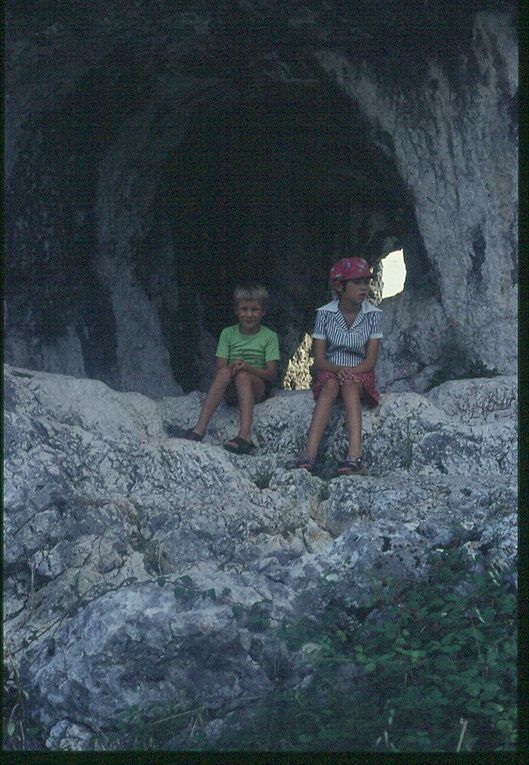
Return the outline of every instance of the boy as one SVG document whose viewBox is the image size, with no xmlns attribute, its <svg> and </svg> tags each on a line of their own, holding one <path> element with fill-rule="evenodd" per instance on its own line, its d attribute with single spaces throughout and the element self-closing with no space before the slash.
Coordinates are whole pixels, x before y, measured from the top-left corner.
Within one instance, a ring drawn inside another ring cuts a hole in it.
<svg viewBox="0 0 529 765">
<path fill-rule="evenodd" d="M 229 404 L 239 404 L 240 422 L 238 435 L 224 444 L 224 449 L 237 454 L 247 454 L 256 448 L 250 439 L 254 404 L 264 400 L 269 392 L 270 385 L 277 375 L 277 362 L 280 358 L 278 335 L 260 323 L 266 312 L 268 293 L 264 287 L 255 285 L 246 287 L 238 286 L 234 292 L 234 306 L 238 324 L 226 328 L 221 332 L 216 353 L 216 372 L 199 417 L 194 427 L 186 431 L 183 437 L 193 441 L 201 441 L 210 420 L 224 396 Z"/>
</svg>

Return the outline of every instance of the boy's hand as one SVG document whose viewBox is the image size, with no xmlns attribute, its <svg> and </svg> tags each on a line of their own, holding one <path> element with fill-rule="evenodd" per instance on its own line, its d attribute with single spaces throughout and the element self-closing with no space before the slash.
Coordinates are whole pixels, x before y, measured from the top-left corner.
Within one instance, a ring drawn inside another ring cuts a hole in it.
<svg viewBox="0 0 529 765">
<path fill-rule="evenodd" d="M 246 362 L 242 359 L 237 359 L 232 365 L 232 375 L 235 376 L 241 371 L 244 371 L 246 368 Z"/>
</svg>

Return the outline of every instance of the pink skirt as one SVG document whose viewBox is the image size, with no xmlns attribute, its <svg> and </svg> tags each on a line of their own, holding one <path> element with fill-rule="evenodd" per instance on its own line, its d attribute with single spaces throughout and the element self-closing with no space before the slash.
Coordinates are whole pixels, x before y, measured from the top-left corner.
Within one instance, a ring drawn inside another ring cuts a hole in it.
<svg viewBox="0 0 529 765">
<path fill-rule="evenodd" d="M 376 382 L 375 373 L 373 371 L 361 373 L 353 374 L 351 379 L 362 385 L 361 399 L 365 401 L 370 407 L 374 407 L 378 405 L 379 401 L 379 394 L 376 390 Z M 319 371 L 311 386 L 313 393 L 314 399 L 317 400 L 322 388 L 326 381 L 332 378 L 337 379 L 337 375 L 333 372 L 325 371 Z"/>
</svg>

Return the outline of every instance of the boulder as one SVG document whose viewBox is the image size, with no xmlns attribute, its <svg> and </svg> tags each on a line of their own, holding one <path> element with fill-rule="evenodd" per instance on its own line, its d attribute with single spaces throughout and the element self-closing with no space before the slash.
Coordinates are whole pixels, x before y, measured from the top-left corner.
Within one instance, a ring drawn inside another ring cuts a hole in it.
<svg viewBox="0 0 529 765">
<path fill-rule="evenodd" d="M 283 392 L 256 406 L 254 425 L 257 454 L 243 457 L 227 453 L 220 444 L 236 430 L 236 411 L 221 405 L 202 444 L 170 436 L 171 430 L 192 425 L 204 394 L 196 393 L 154 401 L 142 395 L 113 391 L 103 383 L 5 366 L 4 573 L 4 633 L 6 650 L 28 695 L 25 709 L 47 749 L 104 749 L 104 737 L 116 732 L 119 715 L 134 710 L 148 718 L 154 707 L 207 705 L 221 720 L 226 709 L 267 692 L 277 681 L 278 666 L 289 685 L 300 683 L 310 669 L 284 647 L 272 628 L 307 613 L 317 616 L 331 597 L 345 598 L 353 608 L 372 610 L 373 597 L 389 576 L 405 584 L 427 573 L 429 552 L 461 543 L 506 576 L 516 560 L 515 406 L 516 380 L 508 377 L 447 383 L 424 396 L 415 393 L 385 394 L 379 409 L 364 412 L 364 440 L 371 475 L 332 478 L 331 465 L 344 447 L 343 416 L 338 407 L 331 421 L 319 475 L 287 468 L 303 444 L 312 409 L 310 392 Z"/>
</svg>

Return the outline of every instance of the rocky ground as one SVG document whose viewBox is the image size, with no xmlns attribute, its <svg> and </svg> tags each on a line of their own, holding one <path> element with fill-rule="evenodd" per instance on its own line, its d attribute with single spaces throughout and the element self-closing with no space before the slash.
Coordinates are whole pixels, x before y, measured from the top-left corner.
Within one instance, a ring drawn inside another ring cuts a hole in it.
<svg viewBox="0 0 529 765">
<path fill-rule="evenodd" d="M 338 408 L 331 421 L 317 475 L 287 469 L 302 449 L 312 410 L 310 391 L 283 392 L 256 407 L 254 425 L 255 455 L 242 457 L 226 453 L 221 442 L 236 433 L 237 411 L 221 405 L 201 445 L 173 436 L 195 422 L 204 393 L 153 400 L 136 393 L 117 392 L 100 382 L 5 366 L 4 383 L 5 410 L 4 523 L 4 614 L 5 658 L 10 674 L 25 693 L 25 715 L 40 732 L 35 739 L 51 749 L 95 749 L 114 726 L 119 710 L 202 701 L 222 716 L 226 704 L 248 706 L 248 700 L 272 688 L 279 670 L 292 686 L 304 679 L 299 657 L 270 637 L 262 624 L 278 625 L 306 613 L 317 616 L 328 597 L 344 596 L 359 613 L 388 576 L 404 581 L 425 574 L 429 552 L 458 543 L 479 551 L 499 570 L 510 568 L 516 557 L 516 378 L 502 377 L 447 382 L 422 395 L 407 392 L 384 394 L 379 409 L 364 412 L 364 447 L 370 475 L 332 478 L 334 467 L 346 448 L 343 415 Z"/>
</svg>

